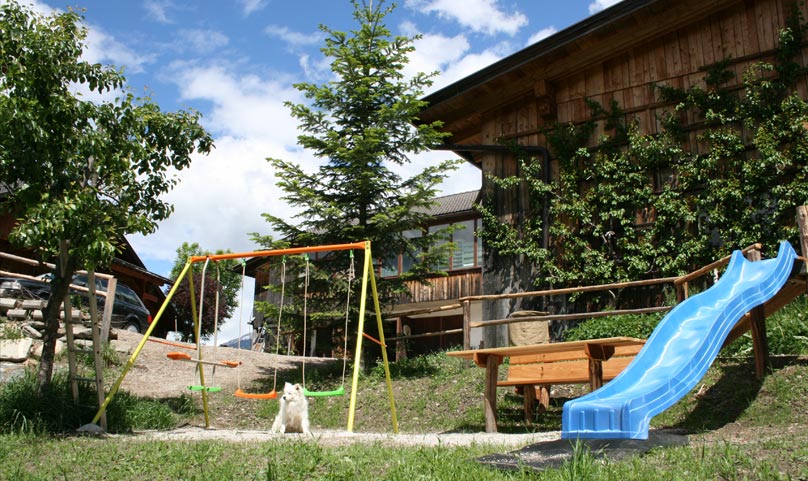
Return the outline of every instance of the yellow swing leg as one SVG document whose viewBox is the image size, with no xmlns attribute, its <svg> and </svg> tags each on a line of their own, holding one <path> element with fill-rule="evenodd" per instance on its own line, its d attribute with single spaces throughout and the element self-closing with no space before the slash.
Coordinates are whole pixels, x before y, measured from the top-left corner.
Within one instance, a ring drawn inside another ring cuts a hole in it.
<svg viewBox="0 0 808 481">
<path fill-rule="evenodd" d="M 382 319 L 374 273 L 371 262 L 371 248 L 370 241 L 366 241 L 359 313 L 356 348 L 355 352 L 354 369 L 352 380 L 351 395 L 347 431 L 353 432 L 361 355 L 362 343 L 364 328 L 365 307 L 367 300 L 367 290 L 368 278 L 370 278 L 375 311 L 379 333 L 387 387 L 394 433 L 398 434 L 399 430 L 389 367 L 384 338 Z"/>
</svg>

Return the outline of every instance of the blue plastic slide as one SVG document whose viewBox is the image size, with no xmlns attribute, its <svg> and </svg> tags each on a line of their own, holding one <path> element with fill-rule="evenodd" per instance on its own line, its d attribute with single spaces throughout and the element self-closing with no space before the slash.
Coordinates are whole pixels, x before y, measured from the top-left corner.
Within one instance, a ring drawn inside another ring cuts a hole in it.
<svg viewBox="0 0 808 481">
<path fill-rule="evenodd" d="M 676 305 L 661 321 L 635 359 L 614 379 L 599 389 L 563 404 L 562 438 L 588 438 L 601 439 L 614 438 L 647 439 L 650 419 L 671 406 L 692 389 L 706 373 L 733 327 L 748 311 L 772 298 L 790 278 L 796 254 L 788 242 L 782 242 L 776 258 L 753 262 L 746 260 L 740 251 L 735 251 L 723 276 L 711 288 Z"/>
</svg>

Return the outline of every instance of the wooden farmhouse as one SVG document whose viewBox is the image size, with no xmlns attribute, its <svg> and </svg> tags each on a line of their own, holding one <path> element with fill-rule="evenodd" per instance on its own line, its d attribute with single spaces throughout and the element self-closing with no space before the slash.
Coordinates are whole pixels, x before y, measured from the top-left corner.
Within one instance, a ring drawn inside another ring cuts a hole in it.
<svg viewBox="0 0 808 481">
<path fill-rule="evenodd" d="M 539 161 L 549 163 L 549 175 L 557 175 L 558 171 L 542 129 L 552 123 L 579 124 L 592 118 L 587 98 L 605 106 L 614 101 L 624 113 L 627 121 L 636 121 L 642 133 L 656 133 L 660 127 L 659 119 L 662 112 L 672 110 L 672 105 L 661 100 L 654 85 L 666 85 L 681 88 L 704 84 L 707 69 L 722 60 L 737 76 L 728 83 L 739 85 L 744 71 L 754 63 L 773 60 L 780 30 L 784 28 L 796 5 L 803 20 L 808 17 L 806 3 L 787 0 L 625 0 L 609 8 L 425 97 L 429 105 L 419 116 L 423 122 L 444 121 L 444 130 L 453 133 L 443 148 L 454 151 L 479 168 L 483 173 L 501 177 L 517 174 L 518 161 L 503 142 L 517 143 Z M 493 294 L 526 291 L 535 288 L 529 272 L 517 259 L 498 257 L 486 250 L 482 267 L 482 293 Z M 509 190 L 495 189 L 490 180 L 483 174 L 482 196 L 496 194 L 494 205 L 501 222 L 518 225 L 525 215 L 543 215 L 539 212 L 526 212 L 524 186 Z M 501 319 L 522 308 L 519 298 L 483 302 L 482 319 Z M 484 337 L 486 347 L 505 344 L 504 328 L 486 330 Z M 808 84 L 803 73 L 796 89 L 803 99 L 808 93 Z M 801 63 L 804 67 L 808 52 L 803 43 Z M 649 172 L 649 182 L 659 173 Z"/>
<path fill-rule="evenodd" d="M 395 332 L 397 337 L 407 336 L 411 339 L 397 343 L 397 358 L 440 350 L 450 347 L 463 345 L 463 308 L 457 299 L 482 294 L 482 265 L 483 257 L 482 242 L 477 235 L 482 223 L 481 215 L 473 206 L 479 202 L 479 191 L 475 190 L 436 198 L 436 203 L 430 210 L 431 221 L 425 229 L 441 229 L 453 224 L 463 226 L 452 233 L 452 242 L 457 246 L 445 265 L 441 266 L 448 275 L 430 277 L 427 285 L 412 281 L 408 285 L 410 295 L 399 300 L 392 311 L 386 313 L 386 319 L 395 321 Z M 398 268 L 379 272 L 382 277 L 398 276 L 407 269 L 407 256 L 398 255 Z M 480 321 L 482 302 L 469 302 L 468 311 L 471 319 Z M 470 341 L 473 346 L 479 345 L 481 339 L 479 330 L 473 330 Z"/>
<path fill-rule="evenodd" d="M 479 191 L 475 190 L 436 198 L 434 206 L 428 211 L 431 220 L 423 229 L 440 229 L 452 224 L 463 226 L 453 232 L 452 239 L 457 248 L 443 267 L 448 275 L 431 277 L 427 286 L 412 281 L 409 287 L 411 295 L 400 299 L 393 310 L 384 313 L 387 324 L 390 328 L 386 335 L 407 336 L 412 340 L 396 342 L 397 358 L 463 345 L 463 311 L 457 300 L 462 297 L 480 295 L 482 287 L 482 244 L 476 235 L 481 225 L 480 213 L 473 207 L 478 202 Z M 265 285 L 281 285 L 281 274 L 277 266 L 277 261 L 270 258 L 254 258 L 247 261 L 245 274 L 255 278 L 254 300 L 277 304 L 281 301 L 278 292 L 266 289 Z M 310 345 L 318 345 L 314 355 L 338 356 L 342 355 L 331 351 L 337 344 L 326 342 L 341 335 L 330 331 L 326 332 L 309 333 L 312 339 Z M 393 264 L 397 267 L 376 272 L 377 277 L 396 277 L 409 270 L 411 263 L 407 256 L 399 255 Z M 266 319 L 259 309 L 253 311 L 253 326 L 257 328 L 262 325 L 274 330 L 277 326 L 276 319 Z M 469 306 L 470 316 L 476 320 L 481 319 L 481 302 L 472 302 Z M 475 346 L 479 344 L 481 333 L 477 330 L 473 334 L 471 341 Z M 265 347 L 270 350 L 276 349 L 274 345 Z"/>
</svg>

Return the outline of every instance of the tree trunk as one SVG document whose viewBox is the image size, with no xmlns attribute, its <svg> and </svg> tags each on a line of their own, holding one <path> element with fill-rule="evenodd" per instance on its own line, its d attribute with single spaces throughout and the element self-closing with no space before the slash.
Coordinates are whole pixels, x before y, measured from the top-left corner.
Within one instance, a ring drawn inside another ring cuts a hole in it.
<svg viewBox="0 0 808 481">
<path fill-rule="evenodd" d="M 62 243 L 59 260 L 54 273 L 54 277 L 51 281 L 51 292 L 50 297 L 43 313 L 43 320 L 45 324 L 42 340 L 42 349 L 37 376 L 37 392 L 40 396 L 44 394 L 50 386 L 52 379 L 55 355 L 55 348 L 58 340 L 59 312 L 62 301 L 68 292 L 70 283 L 75 270 L 75 260 L 69 255 L 66 241 Z"/>
</svg>

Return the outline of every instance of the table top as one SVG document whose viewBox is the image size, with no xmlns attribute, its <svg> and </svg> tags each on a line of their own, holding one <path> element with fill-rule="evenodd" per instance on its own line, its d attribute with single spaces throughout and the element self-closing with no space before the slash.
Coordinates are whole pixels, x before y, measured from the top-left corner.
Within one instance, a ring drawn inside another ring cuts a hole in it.
<svg viewBox="0 0 808 481">
<path fill-rule="evenodd" d="M 630 337 L 612 337 L 597 339 L 527 345 L 490 348 L 460 351 L 450 351 L 446 353 L 447 355 L 470 360 L 474 360 L 475 356 L 486 355 L 492 355 L 505 357 L 518 355 L 543 354 L 562 352 L 579 351 L 584 352 L 587 345 L 597 345 L 617 347 L 622 346 L 643 345 L 647 340 Z"/>
</svg>

